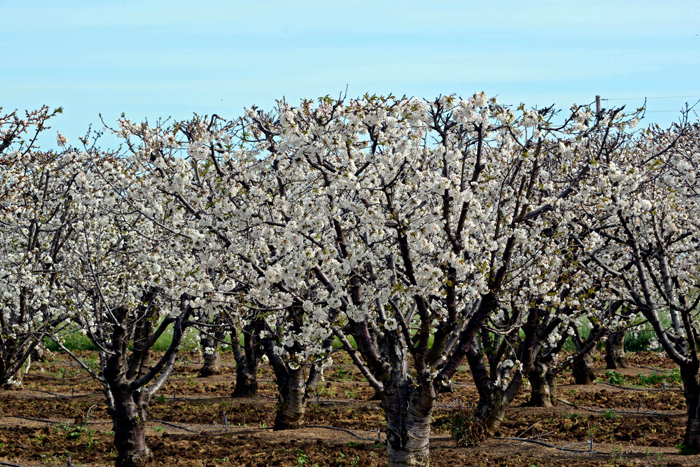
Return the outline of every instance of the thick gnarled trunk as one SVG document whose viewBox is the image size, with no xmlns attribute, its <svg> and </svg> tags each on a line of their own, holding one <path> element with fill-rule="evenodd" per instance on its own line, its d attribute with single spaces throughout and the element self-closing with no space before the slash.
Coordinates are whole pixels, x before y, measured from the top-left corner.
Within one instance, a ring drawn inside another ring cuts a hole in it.
<svg viewBox="0 0 700 467">
<path fill-rule="evenodd" d="M 278 391 L 278 401 L 273 430 L 286 430 L 303 428 L 304 422 L 304 416 L 307 399 L 306 388 L 304 377 L 304 368 L 298 366 L 294 370 L 292 365 L 285 362 L 275 351 L 275 341 L 271 338 L 264 338 L 261 343 L 275 374 Z"/>
<path fill-rule="evenodd" d="M 279 401 L 273 429 L 278 430 L 296 429 L 304 427 L 304 415 L 307 401 L 315 390 L 322 376 L 322 369 L 313 364 L 309 369 L 308 378 L 305 379 L 305 373 L 304 368 L 293 362 L 284 362 L 276 352 L 273 340 L 265 337 L 262 341 L 262 346 L 275 373 L 279 394 Z M 326 351 L 330 351 L 333 341 L 333 336 L 329 335 L 322 342 L 322 348 Z M 296 351 L 301 350 L 297 347 Z"/>
<path fill-rule="evenodd" d="M 592 347 L 589 351 L 585 353 L 573 363 L 572 374 L 576 384 L 585 385 L 593 384 L 596 378 L 594 366 L 595 347 Z"/>
<path fill-rule="evenodd" d="M 49 361 L 53 358 L 53 353 L 49 350 L 42 343 L 38 343 L 33 349 L 31 353 L 31 357 L 33 361 L 40 361 L 44 362 Z"/>
<path fill-rule="evenodd" d="M 142 391 L 130 391 L 127 385 L 116 385 L 111 387 L 112 405 L 109 411 L 114 423 L 114 445 L 117 452 L 116 467 L 144 467 L 153 459 L 153 454 L 147 446 L 145 436 L 148 400 Z"/>
<path fill-rule="evenodd" d="M 528 375 L 531 386 L 531 395 L 527 405 L 534 407 L 551 407 L 556 404 L 556 389 L 554 381 L 555 375 L 551 370 L 550 366 L 537 359 Z"/>
<path fill-rule="evenodd" d="M 252 373 L 248 367 L 244 365 L 238 365 L 236 371 L 236 382 L 234 391 L 230 397 L 234 398 L 256 397 L 258 387 L 257 380 L 255 373 Z"/>
<path fill-rule="evenodd" d="M 23 378 L 21 371 L 16 372 L 6 377 L 3 377 L 0 381 L 0 387 L 4 390 L 8 390 L 15 389 L 22 386 Z"/>
<path fill-rule="evenodd" d="M 5 336 L 4 339 L 0 339 L 0 386 L 4 389 L 9 389 L 15 386 L 21 385 L 22 379 L 22 374 L 21 369 L 28 361 L 31 362 L 31 354 L 36 345 L 36 341 L 27 340 L 23 341 Z"/>
<path fill-rule="evenodd" d="M 475 415 L 479 421 L 483 423 L 486 430 L 486 435 L 493 436 L 500 426 L 504 419 L 508 405 L 506 400 L 504 391 L 498 387 L 493 387 L 485 394 L 480 396 Z"/>
<path fill-rule="evenodd" d="M 596 323 L 591 329 L 587 339 L 582 338 L 577 327 L 572 325 L 569 329 L 573 332 L 572 338 L 577 354 L 573 357 L 572 374 L 576 384 L 583 385 L 594 384 L 596 377 L 594 369 L 595 361 L 596 347 L 601 338 L 606 334 L 605 329 Z M 612 305 L 615 309 L 619 308 L 619 301 L 616 304 Z"/>
<path fill-rule="evenodd" d="M 624 351 L 624 346 L 625 330 L 614 332 L 609 335 L 606 341 L 606 369 L 612 369 L 627 368 L 629 364 Z"/>
</svg>

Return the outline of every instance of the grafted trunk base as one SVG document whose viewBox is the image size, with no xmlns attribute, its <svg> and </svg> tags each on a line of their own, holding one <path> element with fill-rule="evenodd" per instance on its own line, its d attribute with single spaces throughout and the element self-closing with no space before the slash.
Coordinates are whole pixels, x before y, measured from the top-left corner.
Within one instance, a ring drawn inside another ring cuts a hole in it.
<svg viewBox="0 0 700 467">
<path fill-rule="evenodd" d="M 291 430 L 300 429 L 304 427 L 303 414 L 288 408 L 282 408 L 277 411 L 274 423 L 274 431 Z"/>
<path fill-rule="evenodd" d="M 555 406 L 555 399 L 550 388 L 546 385 L 545 385 L 535 389 L 534 385 L 531 395 L 530 399 L 527 404 L 527 406 L 532 407 L 540 407 L 547 408 Z"/>
<path fill-rule="evenodd" d="M 202 367 L 199 372 L 199 376 L 203 378 L 206 377 L 217 375 L 221 374 L 221 369 L 217 367 Z"/>
<path fill-rule="evenodd" d="M 419 450 L 409 451 L 404 449 L 398 450 L 388 446 L 388 467 L 429 467 L 429 449 L 427 448 Z"/>
<path fill-rule="evenodd" d="M 274 431 L 287 430 L 291 430 L 303 428 L 304 424 L 305 402 L 305 388 L 297 386 L 288 390 L 287 395 L 281 395 L 282 400 L 279 403 L 275 418 L 274 427 Z"/>
<path fill-rule="evenodd" d="M 118 456 L 115 465 L 117 467 L 144 467 L 148 465 L 153 459 L 153 455 L 151 451 L 146 447 L 145 449 L 138 452 L 129 453 Z"/>
<path fill-rule="evenodd" d="M 411 387 L 407 380 L 399 384 L 397 393 L 390 393 L 382 400 L 385 408 L 387 417 L 387 432 L 388 466 L 393 467 L 429 467 L 429 439 L 431 427 L 432 411 L 432 403 L 422 408 L 415 403 L 419 400 L 419 396 L 410 397 Z"/>
<path fill-rule="evenodd" d="M 208 377 L 221 374 L 221 372 L 220 368 L 201 368 L 199 372 L 199 377 L 205 378 Z"/>
</svg>

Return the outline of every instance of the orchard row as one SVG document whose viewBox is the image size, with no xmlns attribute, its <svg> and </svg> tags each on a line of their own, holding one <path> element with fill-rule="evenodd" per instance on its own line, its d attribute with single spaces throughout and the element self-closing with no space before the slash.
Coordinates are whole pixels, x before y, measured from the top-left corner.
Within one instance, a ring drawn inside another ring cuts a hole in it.
<svg viewBox="0 0 700 467">
<path fill-rule="evenodd" d="M 295 108 L 282 101 L 269 114 L 253 107 L 237 120 L 196 116 L 185 122 L 134 123 L 123 116 L 115 127 L 89 133 L 74 144 L 58 133 L 59 151 L 42 151 L 34 142 L 55 114 L 46 109 L 0 117 L 0 383 L 10 386 L 38 343 L 50 338 L 61 346 L 64 334 L 78 329 L 100 349 L 100 372 L 83 363 L 83 368 L 102 383 L 111 415 L 119 466 L 144 465 L 153 457 L 143 436 L 148 404 L 170 376 L 186 331 L 197 328 L 211 359 L 229 332 L 237 366 L 236 396 L 255 395 L 257 369 L 263 355 L 271 362 L 279 391 L 275 429 L 303 427 L 305 406 L 331 361 L 334 342 L 342 345 L 381 400 L 386 416 L 389 466 L 428 465 L 431 415 L 439 392 L 448 390 L 458 366 L 467 362 L 480 395 L 473 422 L 493 434 L 526 380 L 532 384 L 531 405 L 551 405 L 554 376 L 572 364 L 585 379 L 586 354 L 602 339 L 609 339 L 613 361 L 625 330 L 644 324 L 654 329 L 657 343 L 680 368 L 689 413 L 684 445 L 689 453 L 700 449 L 699 324 L 697 320 L 700 225 L 700 126 L 688 122 L 688 110 L 673 127 L 635 129 L 641 114 L 613 108 L 596 114 L 587 106 L 573 106 L 569 111 L 513 109 L 477 93 L 467 100 L 447 95 L 431 101 L 390 97 L 305 101 Z M 122 142 L 117 149 L 100 148 L 102 131 L 114 133 Z M 173 338 L 165 354 L 153 354 L 153 346 L 167 332 Z M 568 338 L 576 342 L 576 354 L 566 359 L 558 356 Z M 585 339 L 580 332 L 584 324 L 591 328 Z"/>
</svg>

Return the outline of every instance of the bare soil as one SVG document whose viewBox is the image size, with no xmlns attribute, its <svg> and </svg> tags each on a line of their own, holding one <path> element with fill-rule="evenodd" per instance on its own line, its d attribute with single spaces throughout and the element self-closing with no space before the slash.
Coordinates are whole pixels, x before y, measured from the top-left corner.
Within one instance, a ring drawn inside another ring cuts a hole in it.
<svg viewBox="0 0 700 467">
<path fill-rule="evenodd" d="M 262 368 L 259 375 L 260 393 L 256 398 L 230 399 L 236 374 L 231 356 L 225 354 L 222 374 L 206 378 L 197 378 L 197 355 L 187 355 L 177 367 L 177 372 L 149 407 L 148 443 L 155 456 L 154 466 L 257 466 L 272 465 L 304 467 L 346 465 L 370 466 L 386 464 L 384 413 L 376 401 L 370 400 L 374 393 L 347 359 L 327 370 L 317 395 L 308 406 L 305 429 L 277 433 L 270 429 L 274 420 L 276 389 L 270 368 Z M 529 398 L 527 389 L 517 398 L 495 438 L 476 448 L 459 447 L 448 437 L 453 414 L 475 404 L 478 397 L 466 367 L 457 374 L 454 393 L 441 395 L 436 408 L 431 439 L 431 466 L 479 465 L 498 466 L 700 465 L 700 456 L 681 456 L 674 446 L 681 442 L 685 426 L 685 402 L 671 375 L 672 362 L 651 352 L 629 355 L 633 367 L 607 374 L 599 361 L 597 384 L 586 386 L 574 385 L 569 373 L 558 379 L 557 405 L 549 409 L 520 406 Z M 78 367 L 59 354 L 53 362 L 32 364 L 21 388 L 0 393 L 0 461 L 24 466 L 65 465 L 70 458 L 72 465 L 98 466 L 114 464 L 111 427 L 100 385 L 85 376 Z M 579 451 L 575 452 L 557 450 L 538 443 Z M 666 380 L 643 378 L 661 374 Z"/>
</svg>

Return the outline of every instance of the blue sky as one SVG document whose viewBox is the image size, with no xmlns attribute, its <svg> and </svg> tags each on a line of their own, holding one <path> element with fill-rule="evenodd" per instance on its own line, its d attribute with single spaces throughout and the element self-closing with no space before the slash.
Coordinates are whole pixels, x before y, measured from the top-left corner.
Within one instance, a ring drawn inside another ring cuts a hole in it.
<svg viewBox="0 0 700 467">
<path fill-rule="evenodd" d="M 301 97 L 336 96 L 347 87 L 351 97 L 369 93 L 405 95 L 429 98 L 452 93 L 467 96 L 482 90 L 506 104 L 551 105 L 566 109 L 574 103 L 591 103 L 597 94 L 613 100 L 603 102 L 603 106 L 621 105 L 638 106 L 649 97 L 646 122 L 671 123 L 684 103 L 700 100 L 700 1 L 479 1 L 243 1 L 76 1 L 0 0 L 0 105 L 6 110 L 35 108 L 43 104 L 64 107 L 64 114 L 53 123 L 75 145 L 90 123 L 98 124 L 100 112 L 110 124 L 123 112 L 133 120 L 162 117 L 187 118 L 194 112 L 234 118 L 253 104 L 269 110 L 281 96 L 296 104 Z"/>
</svg>

